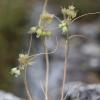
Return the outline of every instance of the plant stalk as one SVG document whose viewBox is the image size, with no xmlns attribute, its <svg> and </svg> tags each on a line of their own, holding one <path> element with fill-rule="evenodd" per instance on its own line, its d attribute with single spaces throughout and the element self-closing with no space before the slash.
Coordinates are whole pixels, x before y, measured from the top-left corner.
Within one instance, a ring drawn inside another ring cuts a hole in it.
<svg viewBox="0 0 100 100">
<path fill-rule="evenodd" d="M 64 48 L 65 52 L 64 57 L 65 55 L 64 68 L 63 80 L 62 87 L 61 96 L 61 100 L 65 99 L 64 98 L 64 86 L 66 81 L 67 71 L 68 60 L 69 48 L 69 32 L 68 30 L 66 37 L 67 37 L 65 41 L 65 47 Z M 69 30 L 69 27 L 68 28 Z"/>
<path fill-rule="evenodd" d="M 44 46 L 45 50 L 45 54 L 46 66 L 46 71 L 45 84 L 45 100 L 48 100 L 48 83 L 49 71 L 49 63 L 48 50 L 46 46 L 46 38 L 45 36 Z"/>
<path fill-rule="evenodd" d="M 29 100 L 32 100 L 32 98 L 30 94 L 29 88 L 27 82 L 26 73 L 27 69 L 27 65 L 25 68 L 24 77 L 24 82 L 27 95 Z"/>
<path fill-rule="evenodd" d="M 64 84 L 65 86 L 67 72 L 66 73 L 67 69 L 67 51 L 68 45 L 67 47 L 68 44 L 66 39 L 65 44 L 65 48 L 64 46 L 65 50 L 65 58 L 64 69 L 63 80 L 62 89 L 61 96 L 61 100 L 63 100 L 64 94 Z"/>
</svg>

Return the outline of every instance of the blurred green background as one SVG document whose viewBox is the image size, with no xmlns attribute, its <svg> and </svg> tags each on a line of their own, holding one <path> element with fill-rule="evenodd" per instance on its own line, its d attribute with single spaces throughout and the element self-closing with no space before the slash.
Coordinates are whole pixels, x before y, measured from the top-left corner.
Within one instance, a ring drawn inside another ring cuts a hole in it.
<svg viewBox="0 0 100 100">
<path fill-rule="evenodd" d="M 39 1 L 37 0 L 4 0 L 0 0 L 0 89 L 2 89 L 8 91 L 13 91 L 12 88 L 14 86 L 13 83 L 13 77 L 9 74 L 11 68 L 17 66 L 17 62 L 16 60 L 20 51 L 21 51 L 22 45 L 23 36 L 24 36 L 27 31 L 28 26 L 29 28 L 30 22 L 30 17 L 31 11 L 35 9 L 34 6 L 35 2 Z M 70 4 L 74 4 L 78 9 L 78 15 L 80 15 L 89 12 L 93 12 L 100 11 L 100 0 L 49 0 L 49 4 L 55 6 L 57 6 L 57 9 L 60 11 L 61 6 L 66 6 Z M 44 0 L 40 0 L 40 2 L 44 3 Z M 89 17 L 88 19 L 90 19 Z"/>
<path fill-rule="evenodd" d="M 16 65 L 16 60 L 15 60 L 20 49 L 19 49 L 21 45 L 21 39 L 23 35 L 21 34 L 23 33 L 25 29 L 24 28 L 27 22 L 27 7 L 25 2 L 27 1 L 23 0 L 0 0 L 0 69 L 1 67 L 0 74 L 0 89 L 9 90 L 11 90 L 11 85 L 12 87 L 11 81 L 12 83 L 11 78 L 11 76 L 9 72 L 10 72 L 11 67 L 17 66 Z"/>
</svg>

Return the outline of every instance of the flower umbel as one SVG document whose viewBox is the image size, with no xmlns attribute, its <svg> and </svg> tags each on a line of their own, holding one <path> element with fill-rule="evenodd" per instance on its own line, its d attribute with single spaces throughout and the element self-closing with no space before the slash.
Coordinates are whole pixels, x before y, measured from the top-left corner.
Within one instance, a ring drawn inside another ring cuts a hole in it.
<svg viewBox="0 0 100 100">
<path fill-rule="evenodd" d="M 61 9 L 61 11 L 64 17 L 64 20 L 60 22 L 62 23 L 59 24 L 59 28 L 63 30 L 62 31 L 63 33 L 68 32 L 68 28 L 70 23 L 71 23 L 72 19 L 75 18 L 77 13 L 74 6 L 72 5 L 70 5 L 67 10 L 65 7 Z"/>
<path fill-rule="evenodd" d="M 37 31 L 37 35 L 38 37 L 43 36 L 50 36 L 51 34 L 51 32 L 43 28 L 38 28 Z"/>
<path fill-rule="evenodd" d="M 28 64 L 29 60 L 29 58 L 28 54 L 19 54 L 19 56 L 18 60 L 21 65 L 25 65 Z"/>
<path fill-rule="evenodd" d="M 45 29 L 42 27 L 37 27 L 33 26 L 30 30 L 30 33 L 36 34 L 37 36 L 37 37 L 50 36 L 51 34 L 51 32 L 50 31 Z"/>
<path fill-rule="evenodd" d="M 70 5 L 66 11 L 66 13 L 68 16 L 68 17 L 72 18 L 72 19 L 76 17 L 77 13 L 74 6 L 72 5 Z"/>
<path fill-rule="evenodd" d="M 41 16 L 41 21 L 42 21 L 46 23 L 51 23 L 54 17 L 54 15 L 49 13 L 46 11 L 45 10 Z"/>
<path fill-rule="evenodd" d="M 19 54 L 19 59 L 18 57 L 19 64 L 18 68 L 16 67 L 11 69 L 11 74 L 15 75 L 15 77 L 19 76 L 21 74 L 21 70 L 22 72 L 25 68 L 26 67 L 28 66 L 26 65 L 32 65 L 33 63 L 33 61 L 31 59 L 33 58 L 31 57 L 27 54 Z"/>
<path fill-rule="evenodd" d="M 65 15 L 70 18 L 72 19 L 76 17 L 77 13 L 74 6 L 72 5 L 71 5 L 67 8 L 65 8 L 65 7 L 61 9 L 63 15 Z"/>
<path fill-rule="evenodd" d="M 69 22 L 67 20 L 63 20 L 59 25 L 59 27 L 62 31 L 63 33 L 68 32 L 68 28 Z"/>
</svg>

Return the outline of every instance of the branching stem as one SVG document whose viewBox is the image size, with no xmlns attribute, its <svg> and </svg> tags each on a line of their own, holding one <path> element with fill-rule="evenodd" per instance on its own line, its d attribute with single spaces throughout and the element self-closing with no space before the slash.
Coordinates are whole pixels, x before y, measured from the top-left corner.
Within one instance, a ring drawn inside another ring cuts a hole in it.
<svg viewBox="0 0 100 100">
<path fill-rule="evenodd" d="M 89 15 L 93 15 L 100 14 L 100 12 L 96 12 L 92 13 L 88 13 L 81 15 L 77 17 L 71 21 L 71 24 L 75 21 L 81 18 Z"/>
<path fill-rule="evenodd" d="M 58 40 L 56 36 L 56 47 L 53 51 L 46 53 L 48 54 L 52 54 L 56 52 L 58 48 Z M 30 59 L 43 55 L 47 54 L 45 53 L 39 53 L 37 54 L 36 54 L 29 56 Z"/>
</svg>

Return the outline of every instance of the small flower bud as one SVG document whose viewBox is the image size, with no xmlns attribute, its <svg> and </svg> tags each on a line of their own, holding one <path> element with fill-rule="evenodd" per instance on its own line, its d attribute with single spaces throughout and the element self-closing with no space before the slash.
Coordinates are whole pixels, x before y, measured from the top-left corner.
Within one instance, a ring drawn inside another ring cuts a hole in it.
<svg viewBox="0 0 100 100">
<path fill-rule="evenodd" d="M 38 36 L 42 36 L 43 30 L 40 28 L 38 28 L 36 32 Z"/>
<path fill-rule="evenodd" d="M 62 14 L 64 14 L 65 16 L 67 9 L 65 7 L 61 9 Z"/>
<path fill-rule="evenodd" d="M 32 27 L 31 27 L 30 31 L 33 33 L 35 33 L 37 28 L 34 26 Z"/>
<path fill-rule="evenodd" d="M 68 7 L 70 10 L 74 10 L 76 8 L 72 5 L 71 5 Z"/>
<path fill-rule="evenodd" d="M 64 26 L 62 29 L 62 31 L 63 33 L 68 32 L 68 27 Z"/>
</svg>

